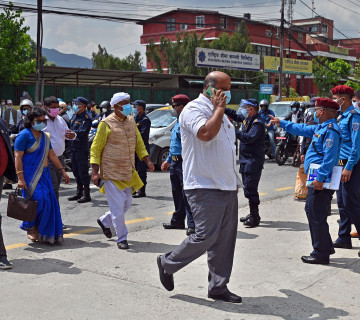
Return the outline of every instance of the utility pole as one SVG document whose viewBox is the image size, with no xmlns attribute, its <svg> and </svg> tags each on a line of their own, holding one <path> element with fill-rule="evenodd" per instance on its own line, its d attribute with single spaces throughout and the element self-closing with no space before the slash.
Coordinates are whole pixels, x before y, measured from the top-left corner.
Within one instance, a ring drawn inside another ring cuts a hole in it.
<svg viewBox="0 0 360 320">
<path fill-rule="evenodd" d="M 279 68 L 279 92 L 278 101 L 281 101 L 282 97 L 282 87 L 283 83 L 282 79 L 283 65 L 283 57 L 284 37 L 284 12 L 285 0 L 282 0 L 281 9 L 281 15 L 280 34 L 280 64 L 278 70 Z"/>
<path fill-rule="evenodd" d="M 40 97 L 41 75 L 42 74 L 41 70 L 42 68 L 41 64 L 42 38 L 42 0 L 37 0 L 37 53 L 36 58 L 37 56 L 36 65 L 36 73 L 35 94 L 35 102 L 38 102 L 43 99 Z"/>
</svg>

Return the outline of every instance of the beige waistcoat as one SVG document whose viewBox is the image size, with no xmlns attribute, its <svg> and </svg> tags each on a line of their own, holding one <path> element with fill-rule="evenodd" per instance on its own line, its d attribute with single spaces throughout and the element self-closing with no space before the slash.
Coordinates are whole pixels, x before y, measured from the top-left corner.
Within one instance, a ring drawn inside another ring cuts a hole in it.
<svg viewBox="0 0 360 320">
<path fill-rule="evenodd" d="M 133 117 L 129 116 L 123 122 L 114 112 L 109 116 L 102 120 L 107 123 L 111 130 L 111 134 L 108 136 L 107 141 L 102 153 L 101 163 L 100 168 L 101 172 L 101 176 L 105 179 L 124 181 L 129 181 L 132 177 L 132 169 L 135 168 L 136 127 Z"/>
</svg>

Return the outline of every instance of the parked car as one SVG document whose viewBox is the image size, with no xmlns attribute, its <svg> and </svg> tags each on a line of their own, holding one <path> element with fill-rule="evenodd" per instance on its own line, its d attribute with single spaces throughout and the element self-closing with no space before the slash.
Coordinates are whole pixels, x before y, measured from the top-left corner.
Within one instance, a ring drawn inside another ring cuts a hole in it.
<svg viewBox="0 0 360 320">
<path fill-rule="evenodd" d="M 275 116 L 281 120 L 283 120 L 287 114 L 288 115 L 291 111 L 291 107 L 290 106 L 292 102 L 293 101 L 283 101 L 279 102 L 274 102 L 269 105 L 269 109 L 273 111 L 275 114 Z"/>
<path fill-rule="evenodd" d="M 155 110 L 147 115 L 151 121 L 151 125 L 149 138 L 150 152 L 150 158 L 152 162 L 153 162 L 157 169 L 160 169 L 162 162 L 165 161 L 169 154 L 170 143 L 171 137 L 171 132 L 178 118 L 171 116 L 170 112 L 173 107 L 164 107 L 159 109 Z"/>
<path fill-rule="evenodd" d="M 147 114 L 155 110 L 168 106 L 170 104 L 146 104 L 145 113 L 146 114 Z"/>
</svg>

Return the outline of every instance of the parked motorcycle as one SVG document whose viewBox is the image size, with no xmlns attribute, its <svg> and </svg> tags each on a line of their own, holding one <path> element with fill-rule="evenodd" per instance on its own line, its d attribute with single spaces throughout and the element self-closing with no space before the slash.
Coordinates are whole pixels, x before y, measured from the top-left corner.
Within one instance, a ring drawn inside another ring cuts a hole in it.
<svg viewBox="0 0 360 320">
<path fill-rule="evenodd" d="M 276 136 L 277 145 L 275 155 L 275 159 L 278 164 L 279 165 L 284 165 L 288 158 L 293 156 L 296 152 L 298 148 L 299 143 L 298 142 L 298 136 L 292 135 L 290 133 L 283 131 L 281 131 L 279 136 L 277 138 Z"/>
</svg>

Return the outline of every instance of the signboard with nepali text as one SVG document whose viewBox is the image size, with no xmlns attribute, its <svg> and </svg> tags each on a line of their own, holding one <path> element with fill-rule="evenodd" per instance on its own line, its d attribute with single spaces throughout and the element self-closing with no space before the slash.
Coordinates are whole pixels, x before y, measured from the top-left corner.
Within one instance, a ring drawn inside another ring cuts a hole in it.
<svg viewBox="0 0 360 320">
<path fill-rule="evenodd" d="M 283 73 L 289 74 L 312 75 L 313 72 L 312 67 L 312 60 L 301 60 L 297 59 L 283 58 Z M 264 71 L 272 73 L 279 73 L 280 57 L 264 56 Z"/>
<path fill-rule="evenodd" d="M 195 65 L 199 67 L 207 67 L 229 69 L 235 69 L 249 71 L 260 71 L 260 55 L 236 52 L 211 49 L 203 48 L 196 48 L 195 57 Z"/>
<path fill-rule="evenodd" d="M 330 45 L 329 47 L 329 51 L 332 53 L 335 53 L 345 55 L 349 55 L 349 49 L 347 48 L 334 46 Z"/>
</svg>

